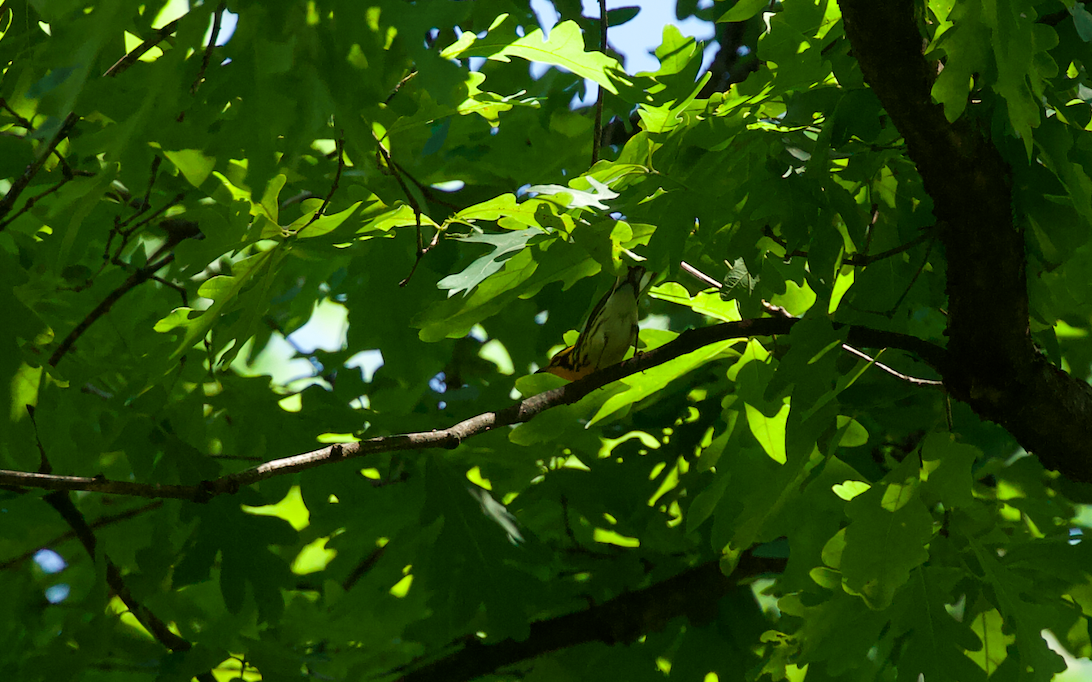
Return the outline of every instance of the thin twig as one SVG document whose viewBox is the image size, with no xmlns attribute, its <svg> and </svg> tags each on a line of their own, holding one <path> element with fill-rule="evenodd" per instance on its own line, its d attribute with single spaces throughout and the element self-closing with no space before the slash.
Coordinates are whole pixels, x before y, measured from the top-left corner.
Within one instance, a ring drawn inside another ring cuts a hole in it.
<svg viewBox="0 0 1092 682">
<path fill-rule="evenodd" d="M 15 119 L 18 125 L 26 130 L 28 134 L 34 132 L 34 127 L 32 122 L 19 114 L 8 104 L 5 98 L 0 97 L 0 107 L 8 111 Z M 78 172 L 72 169 L 63 155 L 55 148 L 51 151 L 56 157 L 61 166 L 65 178 L 70 179 L 76 175 L 92 176 L 95 174 L 87 171 L 83 172 Z M 26 136 L 14 136 L 20 139 L 25 139 Z"/>
<path fill-rule="evenodd" d="M 192 644 L 170 630 L 169 626 L 134 598 L 125 583 L 120 570 L 108 556 L 102 556 L 106 569 L 106 581 L 112 592 L 118 596 L 141 625 L 152 634 L 155 639 L 172 652 L 190 650 Z M 56 490 L 44 496 L 43 500 L 53 508 L 67 524 L 92 560 L 97 557 L 97 540 L 91 527 L 70 497 L 69 492 L 62 490 Z M 47 471 L 52 469 L 39 437 L 38 441 L 41 454 L 42 462 L 40 468 Z M 202 682 L 216 682 L 210 671 L 196 676 Z M 31 408 L 30 413 L 32 423 L 37 436 L 37 427 Z"/>
<path fill-rule="evenodd" d="M 36 443 L 40 456 L 40 460 L 39 473 L 46 474 L 52 473 L 52 466 L 48 458 L 43 444 L 41 440 L 40 435 L 35 417 L 35 406 L 28 404 L 25 407 L 35 434 Z"/>
<path fill-rule="evenodd" d="M 111 66 L 107 71 L 103 73 L 103 77 L 110 77 L 117 76 L 137 62 L 139 58 L 175 32 L 182 19 L 189 15 L 185 15 L 156 30 L 153 36 L 145 40 L 133 50 L 126 54 Z"/>
<path fill-rule="evenodd" d="M 150 176 L 148 186 L 140 208 L 139 212 L 145 211 L 150 205 L 150 199 L 151 193 L 157 178 L 157 174 L 163 158 L 157 154 L 153 158 L 153 160 L 150 171 Z"/>
<path fill-rule="evenodd" d="M 131 235 L 135 231 L 154 220 L 171 208 L 181 202 L 184 198 L 184 194 L 179 193 L 161 207 L 144 219 L 127 230 L 122 230 L 123 234 Z M 136 213 L 120 223 L 119 228 L 124 228 L 132 220 L 143 213 L 143 209 L 136 212 Z"/>
<path fill-rule="evenodd" d="M 591 167 L 598 163 L 603 130 L 604 87 L 600 84 L 598 88 L 593 131 Z M 606 55 L 608 42 L 608 18 L 606 0 L 599 0 L 600 16 L 600 51 Z"/>
<path fill-rule="evenodd" d="M 923 379 L 903 374 L 892 368 L 884 364 L 879 362 L 873 357 L 847 344 L 842 344 L 842 348 L 846 351 L 869 362 L 874 366 L 898 378 L 913 384 L 924 386 L 944 386 L 943 381 Z"/>
<path fill-rule="evenodd" d="M 172 262 L 175 256 L 172 252 L 156 260 L 150 260 L 148 264 L 135 272 L 105 298 L 69 333 L 50 357 L 48 364 L 55 367 L 78 339 L 89 329 L 92 324 L 106 314 L 120 298 L 137 286 L 152 277 L 154 273 Z"/>
<path fill-rule="evenodd" d="M 341 132 L 336 142 L 337 158 L 337 168 L 334 179 L 330 188 L 321 205 L 307 223 L 296 232 L 296 234 L 302 231 L 315 222 L 324 215 L 331 201 L 334 194 L 339 187 L 339 183 L 344 167 L 344 131 Z"/>
<path fill-rule="evenodd" d="M 184 303 L 188 299 L 183 289 L 155 276 L 155 273 L 172 262 L 175 256 L 171 250 L 184 240 L 201 236 L 197 223 L 179 218 L 167 218 L 161 224 L 168 234 L 165 242 L 148 257 L 145 265 L 134 272 L 91 311 L 65 338 L 51 356 L 48 362 L 51 366 L 56 366 L 72 346 L 93 323 L 106 314 L 121 297 L 143 282 L 153 279 L 172 287 L 181 292 Z M 133 232 L 181 201 L 184 195 L 178 194 L 173 199 L 150 216 L 127 230 L 123 230 L 116 226 L 113 231 L 122 234 L 122 241 L 111 262 L 121 265 L 120 256 Z M 105 267 L 104 263 L 99 272 Z M 108 238 L 107 250 L 110 242 Z"/>
<path fill-rule="evenodd" d="M 161 499 L 145 505 L 100 518 L 89 524 L 90 528 L 96 529 L 133 518 L 148 512 L 161 508 L 164 503 Z M 58 546 L 76 537 L 75 531 L 71 530 L 50 540 L 41 545 L 18 556 L 0 562 L 0 571 L 6 570 L 22 563 L 31 558 L 44 547 L 48 548 Z"/>
<path fill-rule="evenodd" d="M 879 369 L 910 383 L 923 386 L 944 386 L 943 381 L 923 379 L 904 374 L 878 361 L 873 357 L 848 344 L 841 344 L 844 350 L 869 362 Z M 681 262 L 681 267 L 684 271 L 705 283 L 718 289 L 723 288 L 723 284 L 685 262 Z M 768 312 L 792 319 L 797 319 L 782 307 L 771 304 L 766 301 L 762 301 L 763 306 Z"/>
<path fill-rule="evenodd" d="M 408 276 L 399 282 L 399 287 L 405 287 L 409 282 L 413 276 L 419 264 L 425 255 L 438 244 L 441 232 L 437 230 L 427 246 L 418 248 L 415 261 Z M 420 220 L 418 214 L 417 230 L 420 235 Z"/>
<path fill-rule="evenodd" d="M 221 1 L 214 11 L 213 16 L 212 31 L 207 45 L 202 58 L 202 62 L 197 76 L 190 88 L 191 95 L 195 94 L 198 88 L 203 81 L 208 66 L 210 62 L 212 52 L 220 33 L 221 23 L 223 14 L 226 9 L 226 3 Z"/>
<path fill-rule="evenodd" d="M 415 68 L 399 81 L 383 103 L 389 104 L 402 87 L 418 74 Z"/>
<path fill-rule="evenodd" d="M 399 282 L 399 287 L 405 287 L 411 280 L 419 264 L 425 255 L 438 244 L 442 230 L 438 228 L 427 246 L 423 243 L 421 218 L 422 210 L 404 182 L 402 176 L 409 179 L 422 193 L 425 199 L 458 211 L 462 208 L 432 194 L 431 188 L 417 180 L 413 175 L 397 164 L 380 143 L 380 149 L 385 160 L 398 182 L 415 213 L 415 220 L 417 247 L 415 261 L 409 274 Z"/>
<path fill-rule="evenodd" d="M 4 221 L 0 222 L 0 232 L 33 207 L 38 201 L 51 194 L 57 191 L 73 178 L 66 176 L 50 188 L 28 199 L 21 208 Z"/>
<path fill-rule="evenodd" d="M 342 584 L 342 589 L 346 591 L 350 590 L 378 561 L 383 555 L 389 545 L 386 544 L 381 547 L 377 547 L 364 558 L 345 579 Z"/>
<path fill-rule="evenodd" d="M 106 580 L 111 589 L 127 607 L 130 612 L 164 647 L 173 652 L 186 651 L 192 648 L 192 644 L 170 630 L 169 626 L 134 598 L 125 583 L 120 568 L 108 557 L 104 555 L 103 560 L 106 566 Z M 67 492 L 57 491 L 44 496 L 44 500 L 53 507 L 72 529 L 90 557 L 95 560 L 97 553 L 97 541 L 92 529 L 72 501 Z M 201 680 L 214 680 L 210 672 L 196 676 Z"/>
<path fill-rule="evenodd" d="M 933 243 L 931 240 L 927 247 L 921 264 L 915 272 L 908 285 L 886 316 L 892 317 L 899 308 L 914 285 L 928 262 Z"/>
<path fill-rule="evenodd" d="M 11 210 L 19 196 L 26 188 L 32 179 L 39 171 L 60 142 L 65 139 L 79 118 L 76 114 L 70 112 L 43 152 L 39 153 L 37 159 L 27 167 L 23 174 L 15 180 L 6 194 L 0 201 L 0 219 L 4 218 Z M 0 223 L 0 232 L 9 223 Z"/>
<path fill-rule="evenodd" d="M 188 307 L 188 295 L 184 287 L 173 282 L 171 282 L 160 277 L 153 275 L 149 279 L 158 283 L 168 288 L 175 290 L 180 296 L 182 303 L 181 302 L 182 307 Z"/>
<path fill-rule="evenodd" d="M 922 234 L 910 241 L 897 247 L 875 254 L 861 254 L 848 256 L 844 261 L 845 264 L 857 266 L 866 266 L 873 263 L 907 251 L 922 243 L 933 239 L 933 235 L 927 232 Z"/>
<path fill-rule="evenodd" d="M 862 267 L 907 251 L 922 243 L 933 239 L 933 234 L 925 233 L 904 244 L 877 254 L 852 254 L 845 256 L 842 260 L 843 265 Z M 785 258 L 808 257 L 808 252 L 800 250 L 787 251 L 787 243 L 776 235 L 768 225 L 763 230 L 764 235 L 786 250 Z"/>
<path fill-rule="evenodd" d="M 699 270 L 685 261 L 681 261 L 680 266 L 683 271 L 709 286 L 719 289 L 723 287 L 722 283 Z"/>
<path fill-rule="evenodd" d="M 440 233 L 438 229 L 427 247 L 423 243 L 421 216 L 421 208 L 402 178 L 402 172 L 398 165 L 394 163 L 389 152 L 384 148 L 381 140 L 377 140 L 379 151 L 387 164 L 415 213 L 416 241 L 416 258 L 409 274 L 399 282 L 399 287 L 404 287 L 408 284 L 422 259 L 438 242 Z"/>
<path fill-rule="evenodd" d="M 455 211 L 462 210 L 463 207 L 447 201 L 441 197 L 437 196 L 431 187 L 418 180 L 404 168 L 398 165 L 398 170 L 420 190 L 427 200 L 442 205 Z M 397 164 L 392 158 L 392 163 Z"/>
<path fill-rule="evenodd" d="M 421 213 L 421 208 L 405 183 L 403 179 L 400 167 L 394 163 L 389 152 L 385 149 L 381 140 L 377 140 L 378 148 L 380 154 L 389 168 L 391 169 L 392 173 L 414 211 L 418 216 L 418 226 L 420 223 L 419 217 Z M 421 245 L 420 235 L 418 235 L 418 249 Z"/>
<path fill-rule="evenodd" d="M 15 119 L 18 125 L 31 133 L 34 129 L 32 122 L 19 114 L 8 104 L 5 98 L 0 97 L 0 108 L 2 108 L 9 112 Z"/>
</svg>

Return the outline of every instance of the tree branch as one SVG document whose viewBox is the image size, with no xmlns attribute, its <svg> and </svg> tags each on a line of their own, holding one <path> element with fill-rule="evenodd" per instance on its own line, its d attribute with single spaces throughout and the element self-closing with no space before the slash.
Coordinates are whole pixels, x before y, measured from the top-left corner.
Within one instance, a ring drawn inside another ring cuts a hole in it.
<svg viewBox="0 0 1092 682">
<path fill-rule="evenodd" d="M 213 12 L 213 21 L 209 40 L 203 55 L 201 65 L 198 74 L 190 88 L 191 95 L 196 93 L 197 89 L 204 80 L 204 77 L 208 67 L 213 49 L 219 37 L 223 15 L 226 10 L 226 3 L 222 0 Z"/>
<path fill-rule="evenodd" d="M 697 623 L 712 621 L 717 614 L 719 600 L 750 580 L 764 573 L 778 573 L 784 570 L 785 560 L 763 559 L 746 552 L 730 577 L 723 574 L 718 562 L 709 562 L 641 590 L 628 592 L 591 608 L 531 624 L 529 637 L 522 641 L 506 640 L 492 645 L 473 640 L 459 651 L 405 674 L 399 682 L 463 682 L 494 673 L 499 669 L 552 652 L 590 642 L 600 642 L 612 645 L 632 642 L 644 635 L 662 630 L 672 619 L 683 616 Z"/>
<path fill-rule="evenodd" d="M 114 63 L 102 76 L 107 77 L 116 76 L 130 67 L 142 56 L 176 31 L 181 21 L 186 14 L 156 30 L 154 34 Z"/>
<path fill-rule="evenodd" d="M 997 149 L 968 116 L 949 124 L 940 105 L 932 101 L 931 90 L 936 71 L 922 55 L 923 41 L 914 16 L 915 0 L 839 0 L 847 36 L 865 77 L 906 142 L 907 151 L 932 199 L 946 253 L 948 298 L 948 349 L 953 362 L 943 379 L 954 397 L 968 403 L 981 417 L 999 423 L 1046 466 L 1075 481 L 1092 482 L 1092 388 L 1048 363 L 1035 349 L 1030 337 L 1024 236 L 1013 219 L 1010 169 Z"/>
<path fill-rule="evenodd" d="M 65 476 L 5 470 L 0 470 L 0 486 L 54 490 L 78 490 L 158 499 L 170 498 L 204 502 L 218 495 L 235 493 L 241 488 L 269 478 L 295 473 L 334 462 L 384 452 L 457 447 L 465 440 L 498 428 L 529 421 L 549 408 L 575 403 L 602 386 L 659 365 L 713 343 L 736 338 L 787 334 L 799 320 L 794 318 L 772 317 L 729 322 L 684 332 L 674 341 L 620 363 L 593 373 L 577 381 L 527 398 L 502 410 L 484 413 L 465 420 L 446 429 L 374 438 L 353 443 L 335 444 L 309 452 L 263 463 L 248 469 L 194 485 L 147 484 L 94 477 Z M 853 326 L 849 328 L 848 341 L 854 345 L 876 348 L 898 348 L 915 354 L 944 376 L 949 366 L 945 350 L 929 342 L 908 335 Z"/>
<path fill-rule="evenodd" d="M 65 139 L 79 118 L 76 114 L 70 113 L 65 119 L 44 150 L 39 153 L 37 159 L 25 169 L 24 173 L 13 182 L 9 190 L 0 201 L 0 219 L 4 218 L 11 210 L 19 196 L 25 189 L 60 143 Z M 5 228 L 10 221 L 0 223 L 0 232 Z"/>
<path fill-rule="evenodd" d="M 88 524 L 91 529 L 95 529 L 124 521 L 154 510 L 161 508 L 164 504 L 162 500 L 149 503 L 121 512 L 100 518 Z M 0 572 L 20 564 L 31 558 L 44 547 L 54 547 L 77 537 L 75 530 L 71 530 L 24 553 L 0 562 Z"/>
<path fill-rule="evenodd" d="M 48 364 L 55 367 L 87 329 L 96 321 L 106 314 L 120 298 L 140 284 L 150 279 L 155 272 L 170 263 L 175 258 L 172 252 L 161 259 L 153 262 L 131 274 L 126 280 L 106 297 L 67 335 L 48 360 Z"/>
<path fill-rule="evenodd" d="M 49 358 L 48 365 L 55 367 L 93 323 L 108 313 L 121 297 L 144 282 L 154 278 L 155 273 L 173 262 L 175 255 L 171 250 L 182 241 L 201 234 L 196 222 L 180 219 L 169 219 L 163 223 L 171 226 L 166 242 L 149 257 L 147 264 L 133 272 L 125 281 L 102 300 L 62 341 Z"/>
</svg>

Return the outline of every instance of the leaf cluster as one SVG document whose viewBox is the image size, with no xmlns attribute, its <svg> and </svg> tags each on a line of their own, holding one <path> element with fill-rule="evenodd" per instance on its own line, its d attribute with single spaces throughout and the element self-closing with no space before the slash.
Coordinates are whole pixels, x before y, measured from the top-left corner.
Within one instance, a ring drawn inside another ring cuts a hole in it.
<svg viewBox="0 0 1092 682">
<path fill-rule="evenodd" d="M 309 2 L 196 4 L 65 1 L 0 4 L 0 475 L 0 677 L 14 679 L 642 679 L 1047 680 L 1066 667 L 1042 631 L 1079 657 L 1092 654 L 1086 616 L 1092 608 L 1082 477 L 1050 470 L 1022 447 L 1024 430 L 980 416 L 1001 383 L 965 388 L 946 350 L 962 264 L 940 196 L 977 189 L 970 183 L 940 192 L 917 142 L 862 64 L 845 1 L 678 3 L 678 15 L 713 15 L 753 36 L 760 66 L 732 87 L 711 93 L 701 45 L 666 25 L 653 72 L 630 73 L 597 34 L 634 16 L 632 7 L 586 18 L 578 2 L 555 1 L 561 21 L 547 32 L 526 2 Z M 1092 19 L 1081 3 L 936 1 L 908 4 L 935 78 L 927 87 L 947 123 L 985 138 L 1005 164 L 1012 222 L 1027 275 L 1025 321 L 1053 376 L 1085 381 L 1090 366 L 1092 173 L 1088 73 Z M 574 336 L 591 304 L 634 262 L 658 275 L 640 310 L 646 365 L 579 386 L 587 393 L 495 428 L 457 428 L 487 421 L 515 400 L 553 400 L 561 380 L 534 371 Z M 198 490 L 156 501 L 84 491 L 66 475 L 141 491 Z M 739 331 L 669 356 L 696 332 L 723 323 Z M 449 449 L 424 448 L 421 435 L 453 426 Z M 602 111 L 576 105 L 589 80 L 600 87 Z M 596 116 L 625 133 L 593 142 Z"/>
</svg>

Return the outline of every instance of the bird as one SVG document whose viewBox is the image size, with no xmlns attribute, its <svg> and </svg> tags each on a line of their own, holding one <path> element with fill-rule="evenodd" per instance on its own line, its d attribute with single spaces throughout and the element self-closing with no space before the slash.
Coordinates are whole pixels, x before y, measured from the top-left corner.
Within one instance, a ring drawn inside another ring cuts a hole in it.
<svg viewBox="0 0 1092 682">
<path fill-rule="evenodd" d="M 640 295 L 651 279 L 652 274 L 640 266 L 630 266 L 625 277 L 618 277 L 613 286 L 594 307 L 588 317 L 575 343 L 555 354 L 546 367 L 538 371 L 551 373 L 569 381 L 574 381 L 598 370 L 621 362 L 630 347 L 636 348 L 638 332 L 638 303 Z"/>
</svg>

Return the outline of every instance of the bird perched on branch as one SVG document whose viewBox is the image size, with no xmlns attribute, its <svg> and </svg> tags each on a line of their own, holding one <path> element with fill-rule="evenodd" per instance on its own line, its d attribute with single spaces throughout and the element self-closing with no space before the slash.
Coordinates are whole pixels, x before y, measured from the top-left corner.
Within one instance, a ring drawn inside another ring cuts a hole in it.
<svg viewBox="0 0 1092 682">
<path fill-rule="evenodd" d="M 540 371 L 551 373 L 571 381 L 579 379 L 599 369 L 621 362 L 630 347 L 636 347 L 638 331 L 638 302 L 641 294 L 653 275 L 640 266 L 631 266 L 625 277 L 619 277 L 611 288 L 592 310 L 575 344 L 560 351 L 552 357 L 548 365 Z"/>
</svg>

